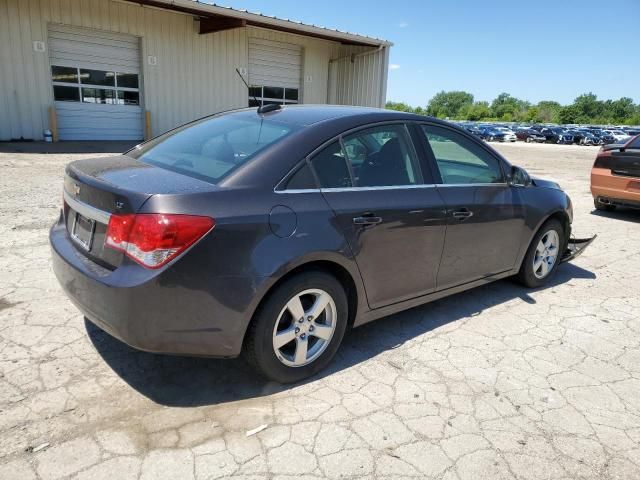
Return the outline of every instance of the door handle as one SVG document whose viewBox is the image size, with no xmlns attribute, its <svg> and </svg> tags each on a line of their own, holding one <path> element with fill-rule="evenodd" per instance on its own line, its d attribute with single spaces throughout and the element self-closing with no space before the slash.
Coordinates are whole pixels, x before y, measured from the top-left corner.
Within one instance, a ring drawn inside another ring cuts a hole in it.
<svg viewBox="0 0 640 480">
<path fill-rule="evenodd" d="M 374 225 L 378 224 L 382 222 L 382 218 L 374 215 L 375 214 L 364 214 L 353 218 L 353 224 L 358 225 Z"/>
<path fill-rule="evenodd" d="M 458 219 L 460 220 L 464 220 L 472 216 L 473 216 L 473 212 L 471 211 L 466 208 L 462 208 L 462 209 L 454 211 L 453 213 L 453 217 Z"/>
</svg>

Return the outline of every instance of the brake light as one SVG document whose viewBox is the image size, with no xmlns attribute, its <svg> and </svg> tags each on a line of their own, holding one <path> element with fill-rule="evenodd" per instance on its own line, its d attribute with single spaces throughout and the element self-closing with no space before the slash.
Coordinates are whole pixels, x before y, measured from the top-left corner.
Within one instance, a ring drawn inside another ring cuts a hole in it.
<svg viewBox="0 0 640 480">
<path fill-rule="evenodd" d="M 212 229 L 215 225 L 215 220 L 209 217 L 171 214 L 113 214 L 110 218 L 106 234 L 105 246 L 123 252 L 129 257 L 144 267 L 154 269 L 161 267 L 176 257 Z"/>
</svg>

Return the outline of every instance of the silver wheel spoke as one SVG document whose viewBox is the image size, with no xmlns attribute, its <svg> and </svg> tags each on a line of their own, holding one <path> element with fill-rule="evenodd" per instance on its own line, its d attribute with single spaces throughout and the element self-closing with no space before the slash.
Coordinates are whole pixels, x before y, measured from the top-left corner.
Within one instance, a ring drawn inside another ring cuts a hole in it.
<svg viewBox="0 0 640 480">
<path fill-rule="evenodd" d="M 535 276 L 539 279 L 543 279 L 550 273 L 554 266 L 558 256 L 560 239 L 558 233 L 553 229 L 546 232 L 539 242 L 536 249 L 536 253 L 533 260 L 533 271 Z"/>
<path fill-rule="evenodd" d="M 338 319 L 338 313 L 334 300 L 328 292 L 317 288 L 311 288 L 299 292 L 284 304 L 274 324 L 272 338 L 272 345 L 276 358 L 287 367 L 302 367 L 313 362 L 325 352 L 331 341 L 335 332 Z M 305 312 L 304 306 L 310 306 Z"/>
<path fill-rule="evenodd" d="M 287 308 L 293 317 L 295 322 L 301 318 L 304 318 L 305 314 L 301 301 L 299 296 L 294 296 L 287 304 Z"/>
<path fill-rule="evenodd" d="M 291 327 L 283 331 L 279 332 L 274 336 L 273 343 L 274 347 L 279 349 L 295 339 L 296 337 L 295 327 Z"/>
<path fill-rule="evenodd" d="M 333 327 L 316 323 L 314 326 L 314 330 L 309 334 L 326 341 L 330 339 L 332 335 L 333 331 Z"/>
<path fill-rule="evenodd" d="M 299 337 L 296 341 L 296 348 L 295 352 L 294 363 L 298 365 L 302 365 L 307 361 L 307 356 L 308 342 L 306 338 L 303 339 Z"/>
<path fill-rule="evenodd" d="M 544 261 L 543 257 L 540 257 L 538 260 L 534 261 L 533 268 L 534 271 L 537 272 L 542 264 L 544 263 Z"/>
<path fill-rule="evenodd" d="M 331 298 L 326 292 L 322 292 L 316 299 L 313 305 L 306 314 L 314 319 L 318 318 L 325 309 Z"/>
<path fill-rule="evenodd" d="M 541 271 L 540 269 L 541 276 L 545 276 L 548 272 L 548 263 L 545 261 L 544 260 L 541 264 Z"/>
</svg>

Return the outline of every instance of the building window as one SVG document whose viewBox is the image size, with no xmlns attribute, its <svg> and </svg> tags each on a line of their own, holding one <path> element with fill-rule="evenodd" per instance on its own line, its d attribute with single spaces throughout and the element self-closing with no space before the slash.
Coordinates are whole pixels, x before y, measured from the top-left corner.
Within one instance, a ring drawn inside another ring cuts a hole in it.
<svg viewBox="0 0 640 480">
<path fill-rule="evenodd" d="M 139 79 L 138 74 L 130 73 L 58 66 L 51 66 L 54 100 L 58 101 L 119 105 L 140 105 L 139 88 Z"/>
<path fill-rule="evenodd" d="M 288 104 L 297 104 L 299 99 L 299 88 L 291 88 L 267 86 L 260 86 L 252 85 L 249 90 L 249 107 L 259 107 L 264 105 L 275 104 L 285 105 Z"/>
</svg>

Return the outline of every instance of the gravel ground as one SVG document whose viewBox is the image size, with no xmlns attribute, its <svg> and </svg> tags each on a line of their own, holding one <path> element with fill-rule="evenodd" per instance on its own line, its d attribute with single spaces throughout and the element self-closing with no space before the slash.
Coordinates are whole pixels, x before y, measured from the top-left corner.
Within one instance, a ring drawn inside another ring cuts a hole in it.
<svg viewBox="0 0 640 480">
<path fill-rule="evenodd" d="M 575 263 L 562 266 L 550 287 L 530 291 L 504 280 L 375 322 L 351 333 L 330 369 L 307 383 L 286 388 L 256 379 L 241 360 L 225 361 L 158 356 L 134 351 L 87 323 L 62 293 L 50 268 L 47 229 L 59 213 L 63 165 L 88 153 L 10 153 L 16 148 L 36 152 L 43 146 L 0 145 L 0 239 L 0 479 L 111 478 L 173 479 L 208 478 L 338 478 L 547 479 L 551 478 L 640 479 L 640 212 L 594 213 L 589 189 L 589 171 L 597 148 L 520 144 L 496 146 L 510 159 L 535 174 L 556 178 L 571 195 L 575 206 L 574 230 L 577 236 L 598 233 L 598 239 Z M 251 435 L 246 432 L 265 425 L 265 429 Z M 96 151 L 90 144 L 76 150 Z"/>
</svg>

